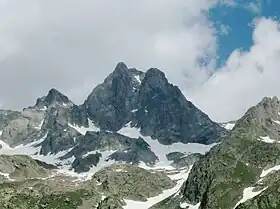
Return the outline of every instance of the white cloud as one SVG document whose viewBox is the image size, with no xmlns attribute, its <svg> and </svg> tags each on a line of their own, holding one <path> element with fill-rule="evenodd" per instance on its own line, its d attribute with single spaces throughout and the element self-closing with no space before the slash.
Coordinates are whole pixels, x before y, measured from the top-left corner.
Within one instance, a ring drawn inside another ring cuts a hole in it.
<svg viewBox="0 0 280 209">
<path fill-rule="evenodd" d="M 263 0 L 256 0 L 253 2 L 251 2 L 246 5 L 245 4 L 245 8 L 252 12 L 253 13 L 258 15 L 261 14 L 262 9 L 262 5 L 261 1 Z"/>
<path fill-rule="evenodd" d="M 189 88 L 204 82 L 212 72 L 214 63 L 213 59 L 216 55 L 216 42 L 213 29 L 205 12 L 214 5 L 216 1 L 200 0 L 192 1 L 178 0 L 174 1 L 166 0 L 114 0 L 108 1 L 86 0 L 82 1 L 72 0 L 61 0 L 57 1 L 51 0 L 0 0 L 0 94 L 4 107 L 18 108 L 29 105 L 39 96 L 46 93 L 52 87 L 58 88 L 69 95 L 69 97 L 75 101 L 81 102 L 96 84 L 100 83 L 113 69 L 118 61 L 124 61 L 129 66 L 145 70 L 152 67 L 156 67 L 164 70 L 171 81 L 183 88 Z M 208 58 L 211 64 L 200 68 L 197 64 L 201 58 Z"/>
<path fill-rule="evenodd" d="M 166 73 L 170 81 L 178 85 L 184 91 L 186 96 L 206 112 L 214 119 L 220 121 L 235 119 L 242 115 L 246 109 L 260 101 L 263 96 L 280 96 L 279 80 L 280 40 L 279 24 L 274 20 L 261 18 L 254 22 L 254 44 L 249 52 L 234 51 L 225 65 L 215 73 L 216 41 L 216 32 L 207 18 L 206 12 L 218 2 L 233 6 L 237 5 L 232 1 L 218 0 L 214 1 L 202 0 L 191 1 L 179 0 L 174 1 L 166 0 L 144 1 L 128 0 L 115 0 L 107 1 L 87 0 L 81 1 L 71 0 L 49 1 L 39 0 L 0 0 L 0 100 L 3 107 L 20 108 L 32 104 L 36 97 L 43 95 L 52 87 L 58 88 L 67 94 L 72 99 L 77 102 L 82 102 L 95 85 L 101 82 L 113 69 L 118 61 L 124 61 L 129 66 L 144 70 L 153 67 L 157 67 Z M 210 61 L 205 65 L 199 64 L 202 58 Z"/>
<path fill-rule="evenodd" d="M 220 69 L 201 87 L 192 92 L 193 100 L 214 119 L 220 121 L 236 119 L 244 114 L 249 107 L 256 104 L 265 96 L 280 96 L 280 84 L 279 80 L 280 76 L 280 25 L 276 20 L 261 18 L 254 22 L 256 23 L 253 34 L 253 38 L 254 44 L 248 52 L 244 52 L 236 50 L 233 52 L 227 61 L 226 65 Z"/>
</svg>

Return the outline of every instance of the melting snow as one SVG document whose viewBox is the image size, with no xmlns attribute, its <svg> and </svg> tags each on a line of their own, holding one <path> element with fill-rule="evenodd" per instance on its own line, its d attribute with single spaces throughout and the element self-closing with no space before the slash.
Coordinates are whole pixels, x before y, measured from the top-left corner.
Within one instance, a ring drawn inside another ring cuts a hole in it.
<svg viewBox="0 0 280 209">
<path fill-rule="evenodd" d="M 0 172 L 0 175 L 4 176 L 4 177 L 10 181 L 15 181 L 15 180 L 10 178 L 9 173 L 4 173 Z"/>
<path fill-rule="evenodd" d="M 224 128 L 228 130 L 232 130 L 234 128 L 235 124 L 236 123 L 228 123 L 222 126 L 224 127 Z"/>
<path fill-rule="evenodd" d="M 47 110 L 47 106 L 43 106 L 45 107 L 38 109 L 42 111 L 43 111 Z"/>
<path fill-rule="evenodd" d="M 262 174 L 259 176 L 262 178 L 266 176 L 270 173 L 274 171 L 276 171 L 280 170 L 280 165 L 275 166 L 273 167 L 262 171 Z"/>
<path fill-rule="evenodd" d="M 59 158 L 61 157 L 71 150 L 71 149 L 63 151 L 60 152 L 54 155 L 53 154 L 45 155 L 41 155 L 39 154 L 41 147 L 42 146 L 37 146 L 42 142 L 43 142 L 47 135 L 47 133 L 45 136 L 38 140 L 24 145 L 22 144 L 17 146 L 13 148 L 11 147 L 6 143 L 1 140 L 0 141 L 1 146 L 2 144 L 2 148 L 0 150 L 0 154 L 13 155 L 22 155 L 20 154 L 28 155 L 34 159 L 36 159 L 45 162 L 49 164 L 53 164 L 54 165 L 59 164 L 64 165 L 69 164 L 69 159 L 62 161 Z"/>
<path fill-rule="evenodd" d="M 199 153 L 204 154 L 209 151 L 212 147 L 216 145 L 217 144 L 206 145 L 195 143 L 190 143 L 186 144 L 180 143 L 174 143 L 170 145 L 166 145 L 160 144 L 158 140 L 154 140 L 149 137 L 145 137 L 141 135 L 140 130 L 140 129 L 134 127 L 130 127 L 130 123 L 117 132 L 121 134 L 132 138 L 136 138 L 140 137 L 144 139 L 150 146 L 151 150 L 158 156 L 159 160 L 159 161 L 156 166 L 158 168 L 162 167 L 163 168 L 168 168 L 170 161 L 167 160 L 166 154 L 170 153 L 171 152 L 181 152 L 187 154 L 195 153 Z M 171 169 L 173 168 L 174 169 L 172 166 Z"/>
<path fill-rule="evenodd" d="M 92 121 L 88 119 L 89 128 L 88 126 L 88 128 L 83 126 L 80 127 L 76 125 L 68 124 L 71 128 L 73 128 L 83 135 L 85 135 L 87 131 L 92 131 L 96 132 L 100 131 L 100 129 L 94 125 Z"/>
<path fill-rule="evenodd" d="M 117 169 L 114 171 L 119 172 L 125 171 L 122 169 Z"/>
<path fill-rule="evenodd" d="M 264 136 L 266 137 L 262 137 L 258 138 L 258 140 L 266 143 L 273 143 L 278 142 L 272 139 L 268 136 Z"/>
<path fill-rule="evenodd" d="M 171 189 L 165 190 L 159 195 L 148 199 L 146 202 L 142 202 L 130 200 L 125 200 L 125 201 L 127 205 L 122 208 L 127 209 L 147 209 L 165 199 L 168 197 L 177 193 L 180 192 L 180 189 L 183 184 L 187 179 L 190 172 L 192 168 L 192 166 L 191 165 L 187 172 L 186 171 L 186 170 L 181 171 L 181 176 L 182 178 L 178 180 L 176 186 Z M 195 209 L 197 208 L 192 208 Z M 177 173 L 176 175 L 178 175 Z"/>
<path fill-rule="evenodd" d="M 136 75 L 134 76 L 135 78 L 138 82 L 139 83 L 141 83 L 141 80 L 139 75 Z"/>
<path fill-rule="evenodd" d="M 246 201 L 255 197 L 256 196 L 257 196 L 265 190 L 268 188 L 265 188 L 259 191 L 252 191 L 256 188 L 254 187 L 247 187 L 249 188 L 245 188 L 243 192 L 243 198 L 238 202 L 234 208 L 234 209 L 239 205 L 242 203 L 246 202 Z"/>
<path fill-rule="evenodd" d="M 68 170 L 72 167 L 69 165 L 67 165 L 60 168 L 60 169 L 56 171 L 61 174 L 75 178 L 77 178 L 77 181 L 83 181 L 90 180 L 95 173 L 101 169 L 108 166 L 113 164 L 117 162 L 113 160 L 108 160 L 108 158 L 111 154 L 115 152 L 116 151 L 104 151 L 94 150 L 96 151 L 91 151 L 84 155 L 82 156 L 84 157 L 89 155 L 90 154 L 94 154 L 97 152 L 101 154 L 102 156 L 100 159 L 98 164 L 96 165 L 98 166 L 92 166 L 88 172 L 82 173 L 77 173 L 71 170 Z M 73 162 L 75 158 L 74 157 L 71 159 L 71 163 Z"/>
<path fill-rule="evenodd" d="M 275 120 L 271 120 L 274 122 L 278 124 L 279 125 L 280 125 L 280 121 Z"/>
<path fill-rule="evenodd" d="M 37 127 L 36 125 L 34 128 L 38 130 L 41 130 L 42 127 L 44 122 L 44 118 Z"/>
<path fill-rule="evenodd" d="M 199 209 L 201 203 L 197 203 L 196 205 L 192 205 L 187 203 L 181 203 L 180 206 L 180 208 L 195 209 Z"/>
</svg>

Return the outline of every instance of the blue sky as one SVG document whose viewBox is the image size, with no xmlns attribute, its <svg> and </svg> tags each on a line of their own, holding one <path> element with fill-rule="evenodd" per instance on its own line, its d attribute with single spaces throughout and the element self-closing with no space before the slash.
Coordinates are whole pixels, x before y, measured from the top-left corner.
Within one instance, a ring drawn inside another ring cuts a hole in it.
<svg viewBox="0 0 280 209">
<path fill-rule="evenodd" d="M 248 50 L 253 43 L 252 38 L 253 26 L 252 28 L 251 24 L 253 20 L 258 17 L 280 18 L 280 0 L 236 0 L 234 5 L 220 4 L 209 11 L 209 18 L 213 23 L 217 30 L 220 31 L 225 28 L 227 29 L 227 34 L 223 33 L 218 35 L 218 57 L 217 63 L 218 67 L 224 64 L 224 63 L 228 57 L 235 49 Z M 252 5 L 254 5 L 254 9 L 258 10 L 253 10 Z"/>
</svg>

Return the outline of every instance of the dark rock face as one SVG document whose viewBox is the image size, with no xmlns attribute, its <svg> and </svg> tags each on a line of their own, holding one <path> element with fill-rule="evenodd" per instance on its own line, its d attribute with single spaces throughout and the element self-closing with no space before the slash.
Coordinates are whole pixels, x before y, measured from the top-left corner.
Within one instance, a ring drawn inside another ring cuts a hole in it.
<svg viewBox="0 0 280 209">
<path fill-rule="evenodd" d="M 60 151 L 68 150 L 69 149 L 75 145 L 75 138 L 76 138 L 81 135 L 80 133 L 68 126 L 69 120 L 69 114 L 71 117 L 72 111 L 71 113 L 72 108 L 68 109 L 64 107 L 51 107 L 47 112 L 42 130 L 46 133 L 46 137 L 44 141 L 41 143 L 42 147 L 40 153 L 45 155 L 49 153 L 53 153 L 55 154 L 59 152 Z"/>
<path fill-rule="evenodd" d="M 97 166 L 102 156 L 102 154 L 97 152 L 94 154 L 90 154 L 83 158 L 84 157 L 79 157 L 74 160 L 71 167 L 73 168 L 75 172 L 80 173 L 89 171 L 92 166 Z"/>
<path fill-rule="evenodd" d="M 173 153 L 169 153 L 166 155 L 168 160 L 170 161 L 174 161 L 170 164 L 174 167 L 180 169 L 178 168 L 190 167 L 192 165 L 202 157 L 204 155 L 197 153 L 190 154 L 188 155 L 183 154 L 185 153 L 175 152 L 171 152 Z"/>
<path fill-rule="evenodd" d="M 134 69 L 128 69 L 123 63 L 119 63 L 116 68 L 115 71 L 106 78 L 103 84 L 98 85 L 89 96 L 85 102 L 88 114 L 91 119 L 97 122 L 99 126 L 103 129 L 112 131 L 116 131 L 123 127 L 127 122 L 131 121 L 132 113 L 131 111 L 137 107 L 137 98 L 140 82 L 135 78 L 139 77 L 140 80 L 142 76 L 143 78 L 143 73 Z"/>
<path fill-rule="evenodd" d="M 227 132 L 221 127 L 210 120 L 208 116 L 195 107 L 191 102 L 187 101 L 179 89 L 171 84 L 169 84 L 163 73 L 156 69 L 151 69 L 147 71 L 139 92 L 139 101 L 140 107 L 137 112 L 138 126 L 141 127 L 143 134 L 152 136 L 152 137 L 157 139 L 163 144 L 171 144 L 177 142 L 184 142 L 182 143 L 194 142 L 208 144 L 212 143 Z"/>
<path fill-rule="evenodd" d="M 72 166 L 76 171 L 81 172 L 88 171 L 92 166 L 96 166 L 99 161 L 100 157 L 102 157 L 102 152 L 111 151 L 112 153 L 107 156 L 106 160 L 115 160 L 120 162 L 124 162 L 133 164 L 137 164 L 143 162 L 149 165 L 154 165 L 158 158 L 150 149 L 149 145 L 142 139 L 135 139 L 124 136 L 116 133 L 104 132 L 87 132 L 87 134 L 78 138 L 79 144 L 74 147 L 69 153 L 62 157 L 62 159 L 67 159 L 75 155 L 76 159 L 73 163 Z M 98 149 L 100 153 L 96 153 L 96 155 L 91 155 L 84 157 L 87 153 Z"/>
<path fill-rule="evenodd" d="M 70 104 L 74 104 L 69 100 L 69 98 L 61 93 L 57 90 L 56 89 L 52 89 L 48 92 L 47 96 L 40 98 L 37 99 L 35 106 L 36 107 L 43 109 L 45 106 L 48 107 L 51 105 L 58 103 L 66 105 L 70 103 Z"/>
<path fill-rule="evenodd" d="M 149 146 L 144 140 L 140 138 L 141 139 L 136 139 L 134 144 L 128 149 L 124 151 L 118 151 L 112 154 L 109 158 L 109 159 L 114 160 L 119 162 L 123 162 L 135 164 L 140 164 L 138 163 L 143 162 L 150 166 L 155 164 L 158 159 L 154 152 L 151 151 Z"/>
<path fill-rule="evenodd" d="M 168 153 L 166 156 L 169 161 L 173 161 L 181 158 L 185 156 L 185 154 L 180 152 L 170 152 L 172 153 Z"/>
<path fill-rule="evenodd" d="M 139 128 L 143 136 L 149 136 L 163 144 L 171 144 L 177 142 L 187 143 L 192 142 L 207 144 L 216 142 L 218 138 L 225 135 L 227 131 L 212 121 L 208 116 L 198 109 L 190 102 L 185 99 L 179 88 L 169 83 L 163 72 L 157 69 L 153 68 L 144 73 L 135 69 L 130 69 L 123 63 L 119 63 L 114 70 L 103 82 L 95 88 L 82 105 L 76 105 L 56 89 L 51 89 L 46 96 L 39 98 L 34 106 L 26 108 L 21 112 L 8 113 L 7 121 L 4 116 L 2 121 L 0 113 L 0 126 L 3 125 L 1 139 L 12 147 L 23 143 L 27 144 L 36 140 L 45 139 L 37 146 L 41 146 L 39 154 L 56 154 L 62 151 L 69 152 L 61 159 L 76 157 L 73 168 L 78 171 L 86 171 L 100 161 L 97 155 L 86 158 L 82 157 L 89 152 L 98 150 L 101 152 L 113 150 L 112 154 L 108 156 L 107 160 L 113 160 L 136 164 L 142 161 L 148 165 L 154 165 L 159 159 L 143 138 L 133 139 L 116 133 L 128 123 L 134 128 Z M 93 122 L 101 131 L 89 129 Z M 79 131 L 87 128 L 88 133 Z"/>
<path fill-rule="evenodd" d="M 134 126 L 140 127 L 143 134 L 157 139 L 163 144 L 171 144 L 177 142 L 184 142 L 182 143 L 194 142 L 208 144 L 215 142 L 220 137 L 225 135 L 227 131 L 219 125 L 211 121 L 208 116 L 194 106 L 191 102 L 187 101 L 177 86 L 170 85 L 163 72 L 157 69 L 150 69 L 145 74 L 134 69 L 128 69 L 123 63 L 119 63 L 113 73 L 105 79 L 104 83 L 97 86 L 86 100 L 85 103 L 89 117 L 96 122 L 103 129 L 113 131 L 117 131 L 126 124 L 131 121 Z"/>
</svg>

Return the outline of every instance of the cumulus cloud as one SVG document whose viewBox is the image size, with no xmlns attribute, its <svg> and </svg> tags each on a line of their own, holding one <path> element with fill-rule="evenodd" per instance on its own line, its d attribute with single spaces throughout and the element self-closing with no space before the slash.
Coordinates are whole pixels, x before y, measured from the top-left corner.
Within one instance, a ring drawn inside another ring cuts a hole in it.
<svg viewBox="0 0 280 209">
<path fill-rule="evenodd" d="M 170 80 L 185 90 L 201 84 L 213 73 L 216 53 L 216 43 L 215 32 L 207 18 L 206 12 L 214 5 L 216 1 L 200 0 L 192 1 L 178 0 L 174 1 L 166 0 L 144 1 L 132 0 L 116 0 L 108 1 L 86 0 L 82 1 L 70 0 L 62 0 L 58 1 L 50 0 L 0 0 L 0 101 L 4 107 L 19 108 L 32 104 L 36 97 L 43 95 L 52 87 L 58 88 L 76 102 L 81 102 L 96 84 L 100 83 L 113 69 L 118 61 L 124 61 L 130 67 L 134 67 L 145 70 L 154 66 L 165 71 Z"/>
<path fill-rule="evenodd" d="M 273 19 L 259 18 L 254 23 L 253 39 L 254 43 L 248 52 L 237 50 L 234 51 L 229 58 L 224 66 L 220 69 L 202 86 L 193 92 L 193 99 L 197 105 L 210 114 L 213 119 L 220 121 L 234 120 L 243 115 L 248 108 L 256 104 L 265 96 L 280 96 L 280 84 L 279 80 L 280 74 L 280 23 Z"/>
<path fill-rule="evenodd" d="M 130 67 L 134 67 L 144 71 L 152 67 L 157 67 L 165 72 L 170 81 L 178 85 L 188 98 L 217 121 L 225 121 L 238 118 L 251 106 L 256 104 L 265 96 L 280 96 L 280 85 L 279 81 L 280 71 L 280 37 L 279 24 L 276 20 L 261 18 L 255 20 L 253 38 L 254 44 L 249 51 L 234 50 L 224 66 L 219 69 L 215 68 L 217 42 L 216 37 L 217 33 L 207 18 L 207 11 L 217 3 L 221 3 L 231 6 L 237 6 L 236 1 L 218 0 L 214 1 L 202 0 L 191 1 L 179 0 L 174 1 L 166 0 L 146 0 L 140 1 L 132 0 L 90 1 L 62 0 L 58 1 L 50 0 L 0 0 L 0 102 L 3 108 L 20 109 L 33 103 L 37 97 L 45 95 L 50 88 L 57 88 L 68 95 L 74 102 L 81 103 L 94 86 L 101 82 L 114 68 L 117 62 L 124 61 Z M 224 33 L 229 29 L 225 28 Z"/>
</svg>

